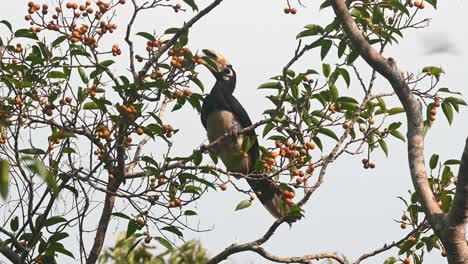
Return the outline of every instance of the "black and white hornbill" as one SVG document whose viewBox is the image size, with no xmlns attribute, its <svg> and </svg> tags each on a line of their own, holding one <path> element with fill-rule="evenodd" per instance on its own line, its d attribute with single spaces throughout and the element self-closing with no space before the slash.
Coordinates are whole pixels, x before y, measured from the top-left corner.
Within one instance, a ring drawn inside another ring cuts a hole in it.
<svg viewBox="0 0 468 264">
<path fill-rule="evenodd" d="M 236 132 L 253 124 L 252 123 L 245 109 L 233 95 L 236 84 L 236 74 L 232 66 L 227 59 L 220 54 L 212 50 L 203 50 L 203 59 L 201 61 L 212 73 L 216 77 L 216 82 L 209 95 L 204 98 L 201 115 L 201 120 L 203 125 L 207 131 L 208 138 L 211 143 L 228 132 L 234 136 L 225 139 L 215 146 L 213 150 L 216 155 L 221 158 L 228 171 L 240 173 L 247 175 L 255 171 L 255 163 L 259 156 L 259 147 L 257 139 L 248 151 L 248 158 L 241 157 L 242 143 L 245 136 L 239 135 Z M 289 208 L 281 199 L 281 192 L 272 180 L 267 178 L 259 179 L 252 179 L 247 177 L 247 181 L 262 203 L 274 217 L 279 218 L 286 216 L 289 212 Z M 255 136 L 255 131 L 251 130 L 245 134 L 250 137 Z"/>
</svg>

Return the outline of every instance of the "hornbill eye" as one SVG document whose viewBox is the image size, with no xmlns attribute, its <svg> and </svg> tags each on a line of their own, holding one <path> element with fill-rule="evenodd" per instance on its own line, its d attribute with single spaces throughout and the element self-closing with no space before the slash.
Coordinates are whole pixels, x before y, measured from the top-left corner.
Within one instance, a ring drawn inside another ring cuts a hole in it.
<svg viewBox="0 0 468 264">
<path fill-rule="evenodd" d="M 230 75 L 232 72 L 233 71 L 229 68 L 225 68 L 223 71 L 224 74 L 226 75 Z"/>
</svg>

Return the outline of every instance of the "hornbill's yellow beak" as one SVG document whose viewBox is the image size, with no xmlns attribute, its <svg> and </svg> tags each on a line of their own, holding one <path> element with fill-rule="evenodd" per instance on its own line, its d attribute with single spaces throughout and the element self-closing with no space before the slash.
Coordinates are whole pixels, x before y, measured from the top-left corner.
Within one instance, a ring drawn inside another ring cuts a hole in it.
<svg viewBox="0 0 468 264">
<path fill-rule="evenodd" d="M 226 67 L 231 65 L 231 64 L 224 56 L 217 52 L 213 50 L 205 49 L 203 49 L 201 54 L 200 55 L 201 59 L 200 62 L 210 70 L 215 76 L 226 68 Z"/>
</svg>

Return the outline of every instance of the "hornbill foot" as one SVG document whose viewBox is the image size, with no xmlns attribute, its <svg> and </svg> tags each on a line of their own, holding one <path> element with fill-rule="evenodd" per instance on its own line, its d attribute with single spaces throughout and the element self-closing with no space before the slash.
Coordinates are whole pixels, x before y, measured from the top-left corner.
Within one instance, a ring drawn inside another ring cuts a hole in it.
<svg viewBox="0 0 468 264">
<path fill-rule="evenodd" d="M 227 135 L 233 137 L 237 137 L 238 135 L 238 130 L 235 128 L 231 128 L 229 131 L 228 133 L 227 131 Z"/>
</svg>

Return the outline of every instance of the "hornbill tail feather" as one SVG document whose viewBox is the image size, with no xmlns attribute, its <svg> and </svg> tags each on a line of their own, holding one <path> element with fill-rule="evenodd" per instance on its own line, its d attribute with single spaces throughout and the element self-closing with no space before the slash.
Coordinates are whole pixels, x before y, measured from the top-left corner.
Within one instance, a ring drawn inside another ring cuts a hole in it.
<svg viewBox="0 0 468 264">
<path fill-rule="evenodd" d="M 248 179 L 247 181 L 252 189 L 257 195 L 257 196 L 265 208 L 276 218 L 282 218 L 288 216 L 290 210 L 290 206 L 285 203 L 282 197 L 282 192 L 278 187 L 272 180 L 268 179 Z"/>
</svg>

